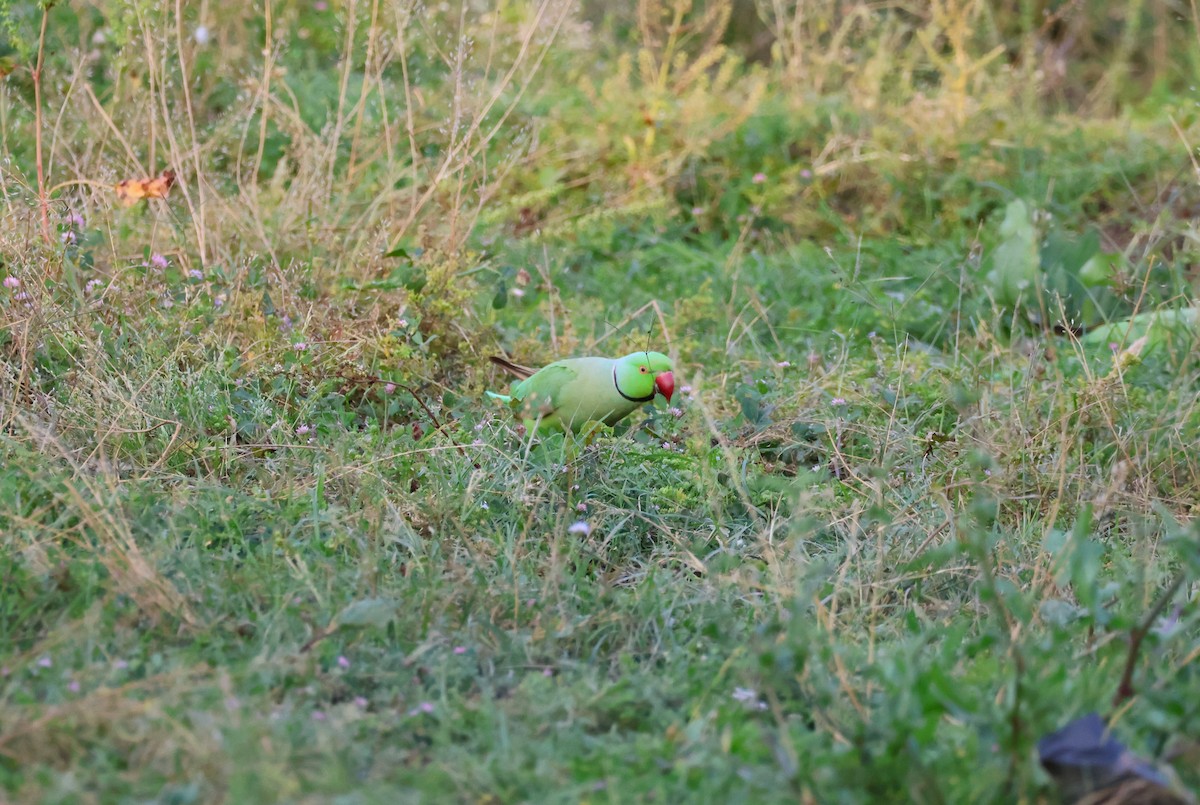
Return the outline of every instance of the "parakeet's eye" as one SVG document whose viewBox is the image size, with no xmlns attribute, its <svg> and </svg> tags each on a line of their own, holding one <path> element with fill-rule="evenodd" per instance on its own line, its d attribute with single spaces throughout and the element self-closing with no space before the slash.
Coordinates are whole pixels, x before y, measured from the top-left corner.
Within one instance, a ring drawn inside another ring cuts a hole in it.
<svg viewBox="0 0 1200 805">
<path fill-rule="evenodd" d="M 640 373 L 645 374 L 648 372 L 648 368 L 644 365 L 639 367 L 640 371 Z"/>
</svg>

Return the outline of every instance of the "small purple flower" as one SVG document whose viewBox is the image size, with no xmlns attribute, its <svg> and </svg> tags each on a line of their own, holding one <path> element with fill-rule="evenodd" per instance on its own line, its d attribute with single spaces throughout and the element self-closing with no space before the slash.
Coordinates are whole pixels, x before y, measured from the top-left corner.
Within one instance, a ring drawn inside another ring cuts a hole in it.
<svg viewBox="0 0 1200 805">
<path fill-rule="evenodd" d="M 104 285 L 104 280 L 97 278 L 93 278 L 86 283 L 85 288 L 85 293 L 91 293 L 100 287 Z"/>
<path fill-rule="evenodd" d="M 791 366 L 790 361 L 784 360 L 777 362 L 776 366 L 779 368 L 787 368 Z"/>
<path fill-rule="evenodd" d="M 753 689 L 739 687 L 734 690 L 732 697 L 736 700 L 748 706 L 758 710 L 767 710 L 767 703 L 757 699 L 757 695 Z"/>
<path fill-rule="evenodd" d="M 395 384 L 390 382 L 385 385 L 384 389 L 386 394 L 393 394 L 397 388 Z"/>
<path fill-rule="evenodd" d="M 313 5 L 314 10 L 319 12 L 324 11 L 328 9 L 328 3 L 324 0 L 316 0 Z"/>
<path fill-rule="evenodd" d="M 36 661 L 37 666 L 44 668 L 48 668 L 52 667 L 52 660 L 48 655 L 44 655 Z"/>
<path fill-rule="evenodd" d="M 549 677 L 553 676 L 553 669 L 547 666 L 543 670 L 543 677 Z"/>
<path fill-rule="evenodd" d="M 117 670 L 124 670 L 129 667 L 129 663 L 124 659 L 118 659 L 113 663 L 113 667 Z"/>
<path fill-rule="evenodd" d="M 678 407 L 668 407 L 668 413 L 674 417 L 677 418 L 683 417 L 684 413 L 682 409 Z"/>
<path fill-rule="evenodd" d="M 29 299 L 29 294 L 25 291 L 19 291 L 13 295 L 13 299 L 19 301 L 24 301 Z"/>
<path fill-rule="evenodd" d="M 314 721 L 325 721 L 327 717 L 323 711 L 318 710 L 312 712 L 311 716 Z"/>
<path fill-rule="evenodd" d="M 203 279 L 203 272 L 197 269 L 192 269 L 188 271 L 188 276 L 193 279 L 199 280 Z"/>
<path fill-rule="evenodd" d="M 672 446 L 670 442 L 666 441 L 664 441 L 661 446 L 663 450 L 668 450 L 672 449 Z"/>
<path fill-rule="evenodd" d="M 811 179 L 813 175 L 812 171 L 808 169 L 802 169 L 800 172 L 800 177 L 806 180 Z"/>
<path fill-rule="evenodd" d="M 697 217 L 703 215 L 705 211 L 704 207 L 696 206 L 691 209 L 691 214 Z"/>
<path fill-rule="evenodd" d="M 85 219 L 79 212 L 73 212 L 68 214 L 65 220 L 66 224 L 77 229 L 83 229 L 85 226 Z"/>
<path fill-rule="evenodd" d="M 457 646 L 453 648 L 453 653 L 456 655 L 461 655 L 466 653 L 468 649 L 464 646 Z"/>
<path fill-rule="evenodd" d="M 481 446 L 485 443 L 484 442 L 481 438 L 477 438 L 472 441 L 472 446 Z"/>
<path fill-rule="evenodd" d="M 579 534 L 586 535 L 590 534 L 591 528 L 590 524 L 586 521 L 580 520 L 572 524 L 568 529 L 568 534 Z"/>
<path fill-rule="evenodd" d="M 68 685 L 68 690 L 73 693 L 79 693 L 81 688 L 80 682 L 76 680 L 72 680 Z"/>
<path fill-rule="evenodd" d="M 524 289 L 515 287 L 511 289 L 512 296 L 519 298 L 523 297 L 526 293 Z"/>
<path fill-rule="evenodd" d="M 831 405 L 837 407 L 844 406 L 847 404 L 845 399 L 840 397 L 836 397 L 831 400 Z"/>
<path fill-rule="evenodd" d="M 160 270 L 165 268 L 170 264 L 166 257 L 158 253 L 153 253 L 149 259 L 149 266 Z"/>
<path fill-rule="evenodd" d="M 693 390 L 691 386 L 685 384 L 680 387 L 680 392 L 686 395 L 690 395 Z"/>
<path fill-rule="evenodd" d="M 1170 638 L 1178 630 L 1179 624 L 1179 619 L 1182 611 L 1182 607 L 1176 607 L 1171 614 L 1160 618 L 1152 628 L 1153 632 L 1162 638 Z"/>
<path fill-rule="evenodd" d="M 6 276 L 3 282 L 4 287 L 11 288 L 17 288 L 20 284 L 20 280 L 14 276 L 10 275 Z"/>
<path fill-rule="evenodd" d="M 413 716 L 421 713 L 430 714 L 434 712 L 435 707 L 432 702 L 425 701 L 408 711 L 408 716 Z"/>
<path fill-rule="evenodd" d="M 369 706 L 369 701 L 366 697 L 360 696 L 356 696 L 353 701 L 356 706 L 361 709 L 365 709 Z"/>
<path fill-rule="evenodd" d="M 302 352 L 308 349 L 308 344 L 303 341 L 298 341 L 292 344 L 292 348 L 297 352 Z"/>
<path fill-rule="evenodd" d="M 577 504 L 576 509 L 577 512 L 584 513 L 587 511 L 588 507 L 586 503 L 581 502 Z"/>
<path fill-rule="evenodd" d="M 348 669 L 351 663 L 348 658 L 343 655 L 339 655 L 336 661 L 338 666 L 344 669 Z"/>
<path fill-rule="evenodd" d="M 295 429 L 296 435 L 305 435 L 311 431 L 311 426 L 306 424 L 302 424 Z"/>
<path fill-rule="evenodd" d="M 73 245 L 77 243 L 77 234 L 72 230 L 68 230 L 60 233 L 60 238 L 63 243 L 69 245 Z"/>
<path fill-rule="evenodd" d="M 753 184 L 762 184 L 767 181 L 767 177 L 765 173 L 759 172 L 754 174 L 751 180 Z"/>
<path fill-rule="evenodd" d="M 1119 348 L 1119 344 L 1115 342 L 1111 342 L 1107 345 L 1110 351 L 1115 353 Z"/>
</svg>

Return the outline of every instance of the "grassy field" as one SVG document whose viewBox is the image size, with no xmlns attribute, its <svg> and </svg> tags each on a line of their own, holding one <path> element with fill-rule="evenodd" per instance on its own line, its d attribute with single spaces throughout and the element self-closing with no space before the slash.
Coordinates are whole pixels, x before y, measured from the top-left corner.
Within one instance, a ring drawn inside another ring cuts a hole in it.
<svg viewBox="0 0 1200 805">
<path fill-rule="evenodd" d="M 1200 283 L 1200 20 L 1189 2 L 868 3 L 863 0 L 649 0 L 636 4 L 526 0 L 429 4 L 393 0 L 0 3 L 0 727 L 0 801 L 200 803 L 1047 802 L 1057 795 L 1037 756 L 1037 739 L 1090 710 L 1104 714 L 1134 753 L 1176 769 L 1179 787 L 1200 787 L 1200 404 L 1196 293 Z M 578 354 L 619 354 L 649 345 L 675 358 L 678 393 L 583 446 L 561 436 L 532 439 L 482 393 L 508 384 L 485 359 L 501 352 L 532 366 Z M 165 198 L 131 199 L 126 184 L 174 172 Z"/>
</svg>

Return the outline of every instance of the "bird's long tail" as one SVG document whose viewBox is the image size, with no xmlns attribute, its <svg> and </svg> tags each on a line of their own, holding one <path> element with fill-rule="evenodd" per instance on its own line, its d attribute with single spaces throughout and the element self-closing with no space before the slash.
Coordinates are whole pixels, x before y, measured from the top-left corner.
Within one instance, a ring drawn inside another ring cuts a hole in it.
<svg viewBox="0 0 1200 805">
<path fill-rule="evenodd" d="M 489 361 L 512 374 L 518 378 L 523 380 L 528 378 L 534 374 L 536 370 L 531 368 L 514 363 L 506 358 L 499 356 L 489 356 Z"/>
</svg>

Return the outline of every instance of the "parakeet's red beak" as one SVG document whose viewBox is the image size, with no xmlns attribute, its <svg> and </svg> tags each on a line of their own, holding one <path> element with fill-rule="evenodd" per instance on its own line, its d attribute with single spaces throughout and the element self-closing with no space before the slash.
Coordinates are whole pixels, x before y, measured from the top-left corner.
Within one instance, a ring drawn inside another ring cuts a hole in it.
<svg viewBox="0 0 1200 805">
<path fill-rule="evenodd" d="M 655 384 L 657 391 L 667 398 L 668 402 L 670 402 L 674 389 L 674 382 L 673 373 L 668 371 L 657 375 L 655 378 Z"/>
</svg>

